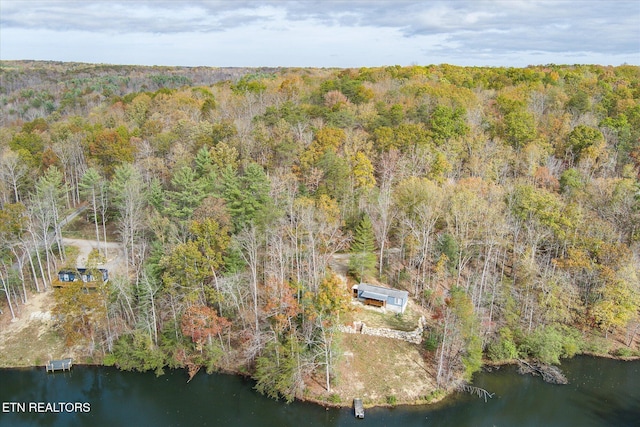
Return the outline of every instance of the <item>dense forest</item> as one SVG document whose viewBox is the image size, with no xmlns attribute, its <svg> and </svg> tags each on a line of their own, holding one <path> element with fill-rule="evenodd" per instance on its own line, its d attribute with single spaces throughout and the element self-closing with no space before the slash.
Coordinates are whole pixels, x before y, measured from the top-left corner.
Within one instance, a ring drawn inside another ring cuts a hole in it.
<svg viewBox="0 0 640 427">
<path fill-rule="evenodd" d="M 289 399 L 302 395 L 307 377 L 320 376 L 329 391 L 340 352 L 339 319 L 349 309 L 350 289 L 330 266 L 335 254 L 348 254 L 349 283 L 372 281 L 408 291 L 414 303 L 430 315 L 423 345 L 437 363 L 437 383 L 443 390 L 481 368 L 483 357 L 496 361 L 529 358 L 553 364 L 580 352 L 608 353 L 612 337 L 617 337 L 616 356 L 638 355 L 640 288 L 640 72 L 639 66 L 551 65 L 522 68 L 476 68 L 445 65 L 351 69 L 269 69 L 148 67 L 3 61 L 0 70 L 0 282 L 4 295 L 2 309 L 13 314 L 32 292 L 44 292 L 55 284 L 58 269 L 68 264 L 69 252 L 61 242 L 62 219 L 82 205 L 91 232 L 87 239 L 121 242 L 125 256 L 124 268 L 89 292 L 79 283 L 56 289 L 56 319 L 69 346 L 83 345 L 90 357 L 127 369 L 162 371 L 163 367 L 242 371 L 254 377 L 261 393 Z M 95 268 L 109 255 L 106 245 L 98 246 L 86 267 Z"/>
</svg>

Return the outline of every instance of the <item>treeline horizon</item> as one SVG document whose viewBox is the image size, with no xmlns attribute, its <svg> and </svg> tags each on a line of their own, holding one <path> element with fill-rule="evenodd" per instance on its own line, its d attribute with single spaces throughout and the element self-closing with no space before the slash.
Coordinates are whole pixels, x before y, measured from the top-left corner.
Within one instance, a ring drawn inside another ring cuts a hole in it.
<svg viewBox="0 0 640 427">
<path fill-rule="evenodd" d="M 160 370 L 165 366 L 241 370 L 255 377 L 260 392 L 289 400 L 304 393 L 305 381 L 315 374 L 330 392 L 340 354 L 339 318 L 348 309 L 349 289 L 331 269 L 333 254 L 349 252 L 349 279 L 355 282 L 373 280 L 407 291 L 430 317 L 424 345 L 437 362 L 437 386 L 447 388 L 479 369 L 483 357 L 498 361 L 530 357 L 551 364 L 581 352 L 609 353 L 612 335 L 624 342 L 616 355 L 637 355 L 638 309 L 640 302 L 640 67 L 587 65 L 511 67 L 397 66 L 353 69 L 283 68 L 152 67 L 4 61 L 0 63 L 0 262 L 0 277 L 8 306 L 19 308 L 30 290 L 46 290 L 68 258 L 61 243 L 60 219 L 83 202 L 97 242 L 108 241 L 108 228 L 125 249 L 126 270 L 90 294 L 79 285 L 56 290 L 58 324 L 68 343 L 88 347 L 88 355 L 125 369 Z M 99 248 L 90 260 L 95 268 L 106 254 Z"/>
</svg>

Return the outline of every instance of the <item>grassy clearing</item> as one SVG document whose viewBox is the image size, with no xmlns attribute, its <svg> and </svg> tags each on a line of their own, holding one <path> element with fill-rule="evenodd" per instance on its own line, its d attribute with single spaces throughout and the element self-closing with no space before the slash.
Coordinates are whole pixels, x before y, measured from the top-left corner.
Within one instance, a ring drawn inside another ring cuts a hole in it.
<svg viewBox="0 0 640 427">
<path fill-rule="evenodd" d="M 403 314 L 398 314 L 390 312 L 383 313 L 378 309 L 370 308 L 359 304 L 353 306 L 353 310 L 344 317 L 343 322 L 346 324 L 351 324 L 355 321 L 360 321 L 365 323 L 368 327 L 387 328 L 405 331 L 412 331 L 418 326 L 418 322 L 421 314 L 414 306 L 409 305 Z"/>
<path fill-rule="evenodd" d="M 0 367 L 16 367 L 43 366 L 47 360 L 62 357 L 65 353 L 64 339 L 57 334 L 46 322 L 40 321 L 31 321 L 28 326 L 15 333 L 10 336 L 5 336 L 4 341 L 0 346 Z"/>
<path fill-rule="evenodd" d="M 340 347 L 341 356 L 335 370 L 335 375 L 330 393 L 324 387 L 324 378 L 312 378 L 308 383 L 308 397 L 329 403 L 349 406 L 355 397 L 362 398 L 365 405 L 385 405 L 390 406 L 409 403 L 428 403 L 442 397 L 436 388 L 433 354 L 424 350 L 423 346 L 388 338 L 346 333 L 340 336 Z M 419 307 L 410 304 L 404 314 L 400 315 L 354 304 L 353 309 L 341 319 L 344 324 L 351 324 L 355 321 L 361 321 L 370 327 L 387 328 L 406 331 L 411 331 L 415 329 L 422 314 Z"/>
<path fill-rule="evenodd" d="M 436 389 L 430 354 L 423 351 L 419 346 L 402 341 L 379 337 L 351 334 L 342 334 L 340 347 L 343 353 L 336 369 L 336 376 L 330 393 L 323 388 L 324 382 L 320 377 L 309 383 L 310 395 L 318 399 L 334 404 L 350 405 L 354 397 L 362 398 L 365 405 L 393 405 L 405 403 L 429 402 Z"/>
</svg>

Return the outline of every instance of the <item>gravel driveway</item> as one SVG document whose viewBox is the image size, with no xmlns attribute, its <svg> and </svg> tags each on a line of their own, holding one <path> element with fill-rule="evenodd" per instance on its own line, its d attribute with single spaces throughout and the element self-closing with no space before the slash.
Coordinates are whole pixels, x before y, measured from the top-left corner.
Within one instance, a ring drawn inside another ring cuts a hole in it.
<svg viewBox="0 0 640 427">
<path fill-rule="evenodd" d="M 102 249 L 106 246 L 104 242 L 98 242 L 94 240 L 63 238 L 63 242 L 65 245 L 74 246 L 79 248 L 79 254 L 77 260 L 76 267 L 86 267 L 86 263 L 89 253 L 94 249 Z M 111 272 L 119 271 L 123 268 L 124 258 L 122 244 L 115 242 L 106 242 L 107 254 L 107 261 L 103 264 L 99 264 L 99 268 L 105 268 Z"/>
</svg>

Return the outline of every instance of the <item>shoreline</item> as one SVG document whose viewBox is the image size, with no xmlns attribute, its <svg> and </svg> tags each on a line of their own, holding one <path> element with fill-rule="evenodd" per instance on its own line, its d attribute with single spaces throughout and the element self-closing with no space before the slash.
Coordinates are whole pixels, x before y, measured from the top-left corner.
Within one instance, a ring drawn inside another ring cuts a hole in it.
<svg viewBox="0 0 640 427">
<path fill-rule="evenodd" d="M 368 404 L 363 405 L 366 409 L 375 408 L 392 408 L 398 406 L 415 406 L 435 404 L 441 401 L 456 391 L 451 389 L 451 391 L 442 393 L 436 399 L 428 401 L 423 399 L 414 401 L 399 401 L 395 404 L 382 403 Z M 296 397 L 293 402 L 310 403 L 327 408 L 353 408 L 352 402 L 353 398 L 347 401 L 336 403 L 309 396 L 310 397 Z M 45 372 L 45 364 L 40 365 L 32 365 L 10 366 L 0 365 L 0 370 L 24 370 L 41 369 Z M 235 376 L 254 381 L 251 376 L 245 373 L 226 370 L 219 370 L 210 374 L 205 371 L 205 375 L 210 375 L 214 374 Z M 74 363 L 74 366 L 113 368 L 120 371 L 127 372 L 115 366 L 108 366 L 103 364 L 93 363 Z M 184 371 L 185 377 L 185 383 L 190 381 L 188 373 L 185 368 L 172 368 L 164 367 L 176 371 Z M 139 371 L 133 370 L 128 372 L 144 373 L 152 371 Z"/>
<path fill-rule="evenodd" d="M 450 396 L 458 390 L 452 389 L 441 392 L 431 400 L 422 399 L 411 401 L 399 401 L 393 404 L 387 403 L 373 403 L 364 404 L 364 409 L 379 408 L 392 408 L 400 406 L 426 406 L 438 403 Z M 295 402 L 316 404 L 325 408 L 348 409 L 353 407 L 353 397 L 343 401 L 343 395 L 340 402 L 333 402 L 319 398 L 316 396 L 303 396 L 295 398 Z M 572 358 L 583 356 L 613 360 L 618 360 L 624 362 L 632 362 L 640 360 L 640 356 L 621 357 L 609 354 L 600 354 L 589 352 L 577 354 Z M 500 368 L 504 366 L 518 365 L 518 360 L 496 361 L 483 360 L 481 371 L 491 372 L 493 368 Z M 9 366 L 2 364 L 0 369 L 16 370 L 40 368 L 44 370 L 45 364 Z M 218 370 L 213 374 L 229 375 L 241 377 L 245 379 L 253 379 L 250 375 L 239 371 L 227 370 Z M 121 369 L 115 366 L 108 366 L 101 363 L 77 363 L 76 366 L 88 366 Z M 185 369 L 185 373 L 186 382 L 190 381 L 188 374 Z M 184 368 L 170 368 L 177 371 L 184 370 Z M 144 372 L 142 371 L 131 371 L 134 372 Z"/>
<path fill-rule="evenodd" d="M 57 333 L 51 319 L 33 315 L 48 311 L 50 301 L 44 299 L 49 293 L 34 294 L 28 304 L 21 320 L 12 322 L 7 321 L 7 327 L 0 331 L 0 346 L 5 357 L 0 357 L 0 369 L 31 369 L 36 368 L 44 370 L 47 360 L 69 357 L 74 358 L 74 364 L 88 366 L 105 366 L 102 354 L 83 356 L 87 348 L 80 346 L 67 347 Z M 354 398 L 363 398 L 364 408 L 432 405 L 444 400 L 455 392 L 455 388 L 445 390 L 436 388 L 435 383 L 425 389 L 419 394 L 404 396 L 394 390 L 380 388 L 388 384 L 370 383 L 371 377 L 363 376 L 359 379 L 368 386 L 362 389 L 373 392 L 370 398 L 355 390 L 341 390 L 339 385 L 331 392 L 306 384 L 305 391 L 295 398 L 296 401 L 315 404 L 327 408 L 351 408 Z M 605 353 L 584 352 L 576 355 L 627 361 L 640 360 L 640 356 L 635 349 L 630 349 L 635 355 L 627 357 L 616 354 L 620 348 L 625 348 L 621 342 L 609 337 L 609 352 Z M 518 364 L 518 360 L 507 360 L 496 362 L 484 357 L 481 370 L 488 371 L 501 366 Z M 239 376 L 249 380 L 251 376 L 241 367 L 233 365 L 215 372 L 221 374 Z M 397 356 L 416 350 L 415 345 L 407 344 L 407 348 L 398 346 L 392 353 Z M 405 378 L 410 385 L 424 385 L 418 377 L 409 379 Z M 387 343 L 372 343 L 371 349 L 384 347 Z M 365 341 L 370 344 L 373 340 L 384 340 L 388 338 L 372 337 Z M 357 339 L 360 335 L 348 335 L 348 339 Z M 189 373 L 184 369 L 186 382 L 189 378 Z M 357 343 L 360 347 L 364 343 Z M 558 365 L 562 369 L 562 364 Z"/>
</svg>

